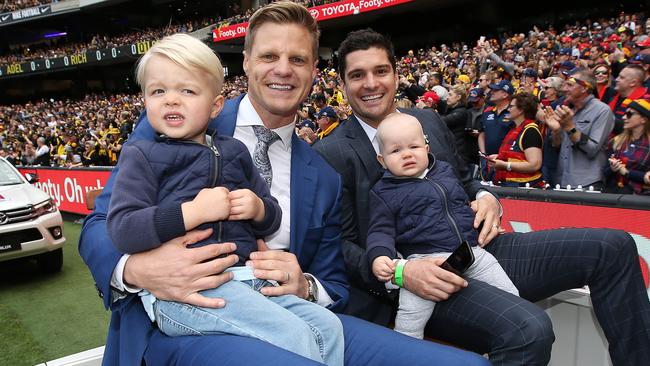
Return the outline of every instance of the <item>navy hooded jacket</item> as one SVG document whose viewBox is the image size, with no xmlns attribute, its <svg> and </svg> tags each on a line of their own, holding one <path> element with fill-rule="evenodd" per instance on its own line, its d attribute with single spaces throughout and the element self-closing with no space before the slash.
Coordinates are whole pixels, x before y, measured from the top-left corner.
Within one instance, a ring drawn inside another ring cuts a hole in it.
<svg viewBox="0 0 650 366">
<path fill-rule="evenodd" d="M 370 265 L 378 256 L 387 256 L 393 259 L 397 257 L 396 250 L 406 258 L 413 254 L 429 254 L 439 252 L 453 252 L 463 240 L 474 246 L 478 244 L 478 232 L 473 227 L 474 213 L 470 206 L 468 197 L 455 174 L 450 164 L 443 161 L 437 161 L 433 155 L 429 153 L 429 170 L 424 178 L 395 177 L 388 170 L 372 189 L 369 196 L 370 222 L 367 241 L 367 254 Z"/>
</svg>

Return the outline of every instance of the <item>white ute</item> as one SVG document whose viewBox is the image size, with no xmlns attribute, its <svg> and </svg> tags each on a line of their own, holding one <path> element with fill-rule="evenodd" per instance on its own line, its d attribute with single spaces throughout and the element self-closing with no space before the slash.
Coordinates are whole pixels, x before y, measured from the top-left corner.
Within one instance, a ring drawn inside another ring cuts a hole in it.
<svg viewBox="0 0 650 366">
<path fill-rule="evenodd" d="M 63 233 L 63 224 L 61 215 L 51 197 L 42 191 L 31 185 L 39 179 L 36 175 L 28 174 L 26 179 L 8 162 L 4 158 L 0 158 L 0 262 L 23 257 L 34 257 L 43 272 L 50 273 L 61 271 L 63 256 L 62 250 L 65 240 Z"/>
</svg>

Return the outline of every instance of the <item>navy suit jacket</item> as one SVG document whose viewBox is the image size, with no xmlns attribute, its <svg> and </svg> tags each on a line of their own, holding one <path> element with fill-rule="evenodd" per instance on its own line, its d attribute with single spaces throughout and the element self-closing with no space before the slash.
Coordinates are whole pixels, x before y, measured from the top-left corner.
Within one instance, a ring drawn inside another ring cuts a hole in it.
<svg viewBox="0 0 650 366">
<path fill-rule="evenodd" d="M 396 291 L 387 294 L 384 284 L 376 280 L 371 272 L 365 251 L 367 235 L 370 219 L 369 192 L 385 171 L 376 158 L 376 152 L 357 118 L 353 115 L 339 126 L 326 138 L 315 143 L 313 147 L 341 174 L 343 182 L 342 216 L 343 237 L 342 246 L 350 283 L 352 284 L 350 301 L 345 313 L 384 325 L 388 324 L 394 311 L 394 296 Z M 468 196 L 473 199 L 482 186 L 477 181 L 473 180 L 457 151 L 453 135 L 439 115 L 430 110 L 414 109 L 399 110 L 416 117 L 420 122 L 427 137 L 431 153 L 439 160 L 448 162 L 463 185 Z"/>
<path fill-rule="evenodd" d="M 342 311 L 348 299 L 348 288 L 341 248 L 341 222 L 340 218 L 342 187 L 339 175 L 314 151 L 294 134 L 292 141 L 291 164 L 291 195 L 290 252 L 295 254 L 303 271 L 314 275 L 324 287 L 334 302 L 329 308 L 333 311 Z M 103 365 L 139 365 L 153 333 L 158 331 L 151 323 L 136 295 L 130 295 L 116 302 L 112 300 L 110 282 L 114 268 L 122 255 L 112 244 L 106 230 L 106 218 L 114 179 L 119 168 L 119 163 L 111 175 L 102 193 L 95 201 L 95 210 L 85 219 L 79 243 L 79 252 L 93 275 L 97 288 L 106 308 L 111 308 L 112 314 L 103 361 Z M 235 130 L 237 113 L 242 97 L 227 101 L 221 114 L 209 124 L 221 134 L 232 136 Z M 128 143 L 138 139 L 154 139 L 155 133 L 143 112 Z"/>
</svg>

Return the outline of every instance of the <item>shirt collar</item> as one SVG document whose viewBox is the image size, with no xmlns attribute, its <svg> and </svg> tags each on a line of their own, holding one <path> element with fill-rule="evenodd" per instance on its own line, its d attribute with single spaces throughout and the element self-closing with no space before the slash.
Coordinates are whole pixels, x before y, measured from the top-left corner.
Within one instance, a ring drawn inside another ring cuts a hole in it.
<svg viewBox="0 0 650 366">
<path fill-rule="evenodd" d="M 245 95 L 242 99 L 239 106 L 238 115 L 236 126 L 240 127 L 245 126 L 265 125 L 255 110 L 248 95 Z M 272 130 L 280 137 L 284 149 L 289 150 L 291 147 L 292 137 L 295 131 L 295 123 L 291 123 L 287 125 Z"/>
<path fill-rule="evenodd" d="M 359 122 L 364 131 L 368 137 L 370 141 L 374 141 L 374 139 L 376 135 L 377 129 L 368 124 L 355 113 L 354 115 Z M 402 113 L 397 109 L 395 109 L 395 112 L 400 113 Z"/>
</svg>

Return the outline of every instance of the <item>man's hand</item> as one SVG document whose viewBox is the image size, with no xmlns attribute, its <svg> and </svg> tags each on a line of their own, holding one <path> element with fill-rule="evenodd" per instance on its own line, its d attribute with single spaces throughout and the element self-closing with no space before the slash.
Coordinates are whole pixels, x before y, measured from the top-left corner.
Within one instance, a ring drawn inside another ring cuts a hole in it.
<svg viewBox="0 0 650 366">
<path fill-rule="evenodd" d="M 471 207 L 475 213 L 474 228 L 478 229 L 483 221 L 483 226 L 479 234 L 478 242 L 481 247 L 483 247 L 488 244 L 495 237 L 504 231 L 500 229 L 499 203 L 496 198 L 491 194 L 485 194 L 479 199 L 471 202 Z"/>
<path fill-rule="evenodd" d="M 644 177 L 644 181 L 646 184 L 650 184 L 650 171 L 649 171 L 645 173 Z"/>
<path fill-rule="evenodd" d="M 382 256 L 375 258 L 372 264 L 372 272 L 380 281 L 387 282 L 391 280 L 395 271 L 395 264 L 392 259 L 386 256 Z"/>
<path fill-rule="evenodd" d="M 573 120 L 574 114 L 573 110 L 567 106 L 563 105 L 556 108 L 556 113 L 558 116 L 561 127 L 566 131 L 568 131 L 576 127 L 576 126 Z"/>
<path fill-rule="evenodd" d="M 403 284 L 405 288 L 422 298 L 437 302 L 448 299 L 452 294 L 469 285 L 463 278 L 441 268 L 440 266 L 445 260 L 445 258 L 424 258 L 418 259 L 408 260 L 403 271 Z"/>
<path fill-rule="evenodd" d="M 259 222 L 264 219 L 265 213 L 264 203 L 255 193 L 248 189 L 238 189 L 228 193 L 228 198 L 230 201 L 230 214 L 227 220 L 246 220 L 251 219 L 254 221 Z"/>
<path fill-rule="evenodd" d="M 275 287 L 265 287 L 260 290 L 263 295 L 268 296 L 276 296 L 292 294 L 304 299 L 308 298 L 309 284 L 305 278 L 295 255 L 294 254 L 278 250 L 265 250 L 251 253 L 249 262 L 247 264 L 252 266 L 256 278 L 268 280 L 275 280 L 281 286 Z"/>
<path fill-rule="evenodd" d="M 212 229 L 192 231 L 181 237 L 175 238 L 155 249 L 131 255 L 126 262 L 123 276 L 126 283 L 147 290 L 160 299 L 181 302 L 203 307 L 218 308 L 225 306 L 224 299 L 204 297 L 197 292 L 204 290 L 215 288 L 232 279 L 232 274 L 222 272 L 237 263 L 238 255 L 229 255 L 223 258 L 217 257 L 234 252 L 236 248 L 235 244 L 231 243 L 212 244 L 195 248 L 187 248 L 187 245 L 206 239 L 211 235 Z"/>
</svg>

